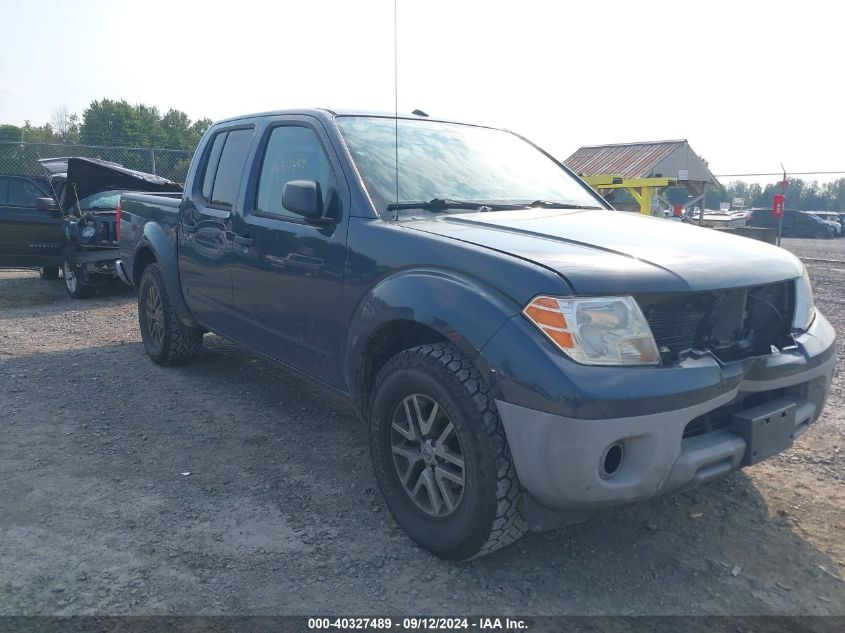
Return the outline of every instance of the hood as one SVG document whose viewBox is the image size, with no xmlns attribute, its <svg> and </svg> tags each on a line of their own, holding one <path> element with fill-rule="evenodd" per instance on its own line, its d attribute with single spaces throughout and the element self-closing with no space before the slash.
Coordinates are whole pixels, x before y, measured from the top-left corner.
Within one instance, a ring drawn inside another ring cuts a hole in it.
<svg viewBox="0 0 845 633">
<path fill-rule="evenodd" d="M 129 169 L 119 164 L 96 159 L 77 157 L 43 159 L 39 161 L 53 178 L 65 177 L 64 189 L 75 198 L 82 199 L 90 195 L 103 191 L 124 189 L 130 191 L 182 191 L 182 186 L 167 179 L 148 173 Z M 74 191 L 75 186 L 75 195 L 69 193 Z M 72 206 L 66 203 L 65 207 Z"/>
<path fill-rule="evenodd" d="M 759 241 L 687 224 L 620 211 L 592 210 L 538 210 L 526 210 L 447 215 L 429 219 L 413 219 L 402 223 L 406 227 L 460 240 L 514 255 L 551 269 L 563 276 L 576 293 L 593 295 L 647 292 L 676 292 L 722 289 L 771 283 L 799 277 L 803 269 L 800 260 L 785 250 Z"/>
</svg>

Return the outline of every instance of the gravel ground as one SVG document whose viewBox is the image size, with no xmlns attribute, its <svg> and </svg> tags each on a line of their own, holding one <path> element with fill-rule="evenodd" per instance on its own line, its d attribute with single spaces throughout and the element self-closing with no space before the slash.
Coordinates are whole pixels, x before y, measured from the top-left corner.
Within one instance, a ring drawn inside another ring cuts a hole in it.
<svg viewBox="0 0 845 633">
<path fill-rule="evenodd" d="M 601 513 L 586 524 L 550 533 L 529 535 L 515 545 L 479 561 L 457 564 L 440 561 L 414 546 L 392 522 L 374 486 L 363 425 L 345 404 L 224 340 L 211 336 L 195 364 L 175 369 L 156 367 L 144 354 L 139 339 L 134 296 L 120 289 L 83 302 L 66 299 L 61 281 L 48 282 L 27 271 L 0 271 L 0 614 L 227 614 L 420 613 L 619 614 L 845 614 L 845 445 L 842 374 L 838 371 L 825 416 L 785 454 L 696 490 Z M 785 240 L 785 246 L 809 260 L 818 304 L 845 340 L 845 239 L 841 240 Z"/>
</svg>

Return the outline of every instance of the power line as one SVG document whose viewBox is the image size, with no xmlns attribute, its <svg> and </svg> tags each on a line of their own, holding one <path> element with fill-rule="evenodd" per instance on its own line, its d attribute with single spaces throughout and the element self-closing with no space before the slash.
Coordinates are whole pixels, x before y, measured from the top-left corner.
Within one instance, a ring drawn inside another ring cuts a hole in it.
<svg viewBox="0 0 845 633">
<path fill-rule="evenodd" d="M 744 177 L 767 176 L 782 176 L 783 172 L 773 172 L 771 173 L 749 173 L 727 174 L 716 174 L 715 176 L 719 178 L 724 177 Z M 792 171 L 788 172 L 787 176 L 804 175 L 817 175 L 840 174 L 845 174 L 845 170 L 834 170 L 832 171 L 814 171 L 796 172 Z"/>
</svg>

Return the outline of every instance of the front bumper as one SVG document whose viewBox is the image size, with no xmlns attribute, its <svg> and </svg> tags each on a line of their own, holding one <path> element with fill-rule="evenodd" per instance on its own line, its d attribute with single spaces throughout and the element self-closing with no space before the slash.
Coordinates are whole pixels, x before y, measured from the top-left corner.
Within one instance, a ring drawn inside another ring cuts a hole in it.
<svg viewBox="0 0 845 633">
<path fill-rule="evenodd" d="M 518 357 L 509 367 L 497 364 L 497 355 L 503 351 L 494 338 L 485 350 L 486 373 L 490 379 L 521 484 L 539 505 L 556 510 L 580 511 L 636 501 L 695 485 L 736 470 L 746 463 L 747 440 L 730 428 L 692 432 L 707 413 L 715 417 L 749 396 L 795 405 L 794 439 L 820 416 L 828 394 L 835 362 L 834 329 L 819 313 L 809 331 L 796 337 L 796 348 L 781 353 L 722 366 L 709 355 L 672 368 L 602 368 L 578 366 L 564 359 L 565 367 L 573 371 L 558 374 L 555 394 L 547 375 L 517 385 Z M 621 446 L 622 464 L 608 477 L 604 458 L 612 445 Z M 594 370 L 594 381 L 585 379 Z"/>
</svg>

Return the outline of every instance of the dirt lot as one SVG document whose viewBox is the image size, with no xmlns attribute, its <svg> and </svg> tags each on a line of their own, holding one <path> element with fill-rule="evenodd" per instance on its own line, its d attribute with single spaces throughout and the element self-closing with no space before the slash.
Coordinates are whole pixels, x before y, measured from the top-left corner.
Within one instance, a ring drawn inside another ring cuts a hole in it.
<svg viewBox="0 0 845 633">
<path fill-rule="evenodd" d="M 552 533 L 535 534 L 485 559 L 462 565 L 443 562 L 416 548 L 391 521 L 374 485 L 363 426 L 344 404 L 229 343 L 210 335 L 196 363 L 176 370 L 157 367 L 146 358 L 139 341 L 134 296 L 123 290 L 82 302 L 66 299 L 61 282 L 40 281 L 31 271 L 1 271 L 0 276 L 0 614 L 303 614 L 326 613 L 714 614 L 845 614 L 845 477 L 845 424 L 842 374 L 838 371 L 827 413 L 790 451 L 768 462 L 693 491 L 602 513 L 586 524 Z M 802 256 L 818 260 L 810 264 L 818 304 L 845 340 L 845 241 L 790 240 L 784 244 Z"/>
</svg>

